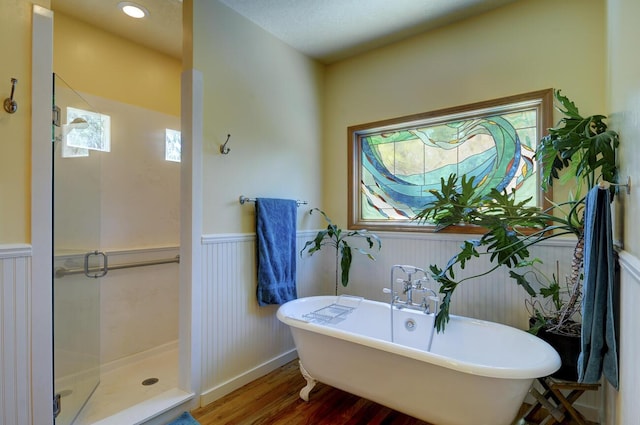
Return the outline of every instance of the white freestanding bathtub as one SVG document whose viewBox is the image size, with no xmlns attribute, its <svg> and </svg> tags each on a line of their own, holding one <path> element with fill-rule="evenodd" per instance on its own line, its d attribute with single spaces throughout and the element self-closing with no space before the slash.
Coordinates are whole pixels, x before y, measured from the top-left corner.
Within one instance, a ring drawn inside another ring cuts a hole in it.
<svg viewBox="0 0 640 425">
<path fill-rule="evenodd" d="M 434 333 L 430 351 L 426 351 L 435 316 L 411 310 L 393 310 L 394 342 L 391 342 L 391 310 L 389 304 L 350 297 L 321 296 L 298 299 L 282 305 L 277 314 L 279 320 L 290 326 L 300 360 L 302 372 L 308 383 L 299 394 L 306 401 L 316 380 L 373 401 L 436 425 L 507 425 L 513 422 L 534 378 L 550 375 L 560 367 L 560 360 L 556 351 L 544 341 L 521 330 L 495 323 L 452 315 L 443 333 Z"/>
</svg>

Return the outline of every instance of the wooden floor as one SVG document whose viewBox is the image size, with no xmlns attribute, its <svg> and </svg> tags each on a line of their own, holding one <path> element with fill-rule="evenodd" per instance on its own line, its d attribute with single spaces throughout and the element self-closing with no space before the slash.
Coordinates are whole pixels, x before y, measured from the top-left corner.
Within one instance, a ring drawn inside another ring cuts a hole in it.
<svg viewBox="0 0 640 425">
<path fill-rule="evenodd" d="M 208 405 L 191 412 L 193 416 L 202 425 L 222 425 L 226 424 L 241 425 L 247 424 L 326 425 L 380 425 L 384 424 L 403 425 L 432 425 L 380 405 L 326 385 L 319 382 L 310 394 L 310 401 L 306 402 L 299 398 L 299 391 L 306 383 L 299 370 L 296 360 Z"/>
<path fill-rule="evenodd" d="M 310 395 L 310 401 L 306 402 L 299 398 L 299 391 L 306 383 L 299 370 L 297 359 L 251 383 L 208 405 L 190 412 L 201 425 L 264 425 L 268 424 L 299 425 L 433 425 L 321 383 L 317 384 Z M 529 406 L 523 405 L 521 415 Z"/>
</svg>

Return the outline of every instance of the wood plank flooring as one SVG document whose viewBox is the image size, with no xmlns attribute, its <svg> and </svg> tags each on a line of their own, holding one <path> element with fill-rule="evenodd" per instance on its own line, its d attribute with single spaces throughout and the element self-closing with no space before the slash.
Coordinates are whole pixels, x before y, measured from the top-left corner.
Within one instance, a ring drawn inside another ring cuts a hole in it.
<svg viewBox="0 0 640 425">
<path fill-rule="evenodd" d="M 306 402 L 299 398 L 299 391 L 306 383 L 298 368 L 298 361 L 296 360 L 247 385 L 208 405 L 191 412 L 193 416 L 202 425 L 273 425 L 277 424 L 292 425 L 432 425 L 426 422 L 421 421 L 370 401 L 320 383 L 311 392 L 310 401 Z"/>
<path fill-rule="evenodd" d="M 297 359 L 252 382 L 218 400 L 191 412 L 193 416 L 202 425 L 433 425 L 324 384 L 318 383 L 310 395 L 310 401 L 306 402 L 299 398 L 299 391 L 306 383 L 299 370 Z M 523 415 L 530 406 L 523 404 L 519 415 Z M 574 424 L 572 420 L 565 420 L 562 425 Z"/>
</svg>

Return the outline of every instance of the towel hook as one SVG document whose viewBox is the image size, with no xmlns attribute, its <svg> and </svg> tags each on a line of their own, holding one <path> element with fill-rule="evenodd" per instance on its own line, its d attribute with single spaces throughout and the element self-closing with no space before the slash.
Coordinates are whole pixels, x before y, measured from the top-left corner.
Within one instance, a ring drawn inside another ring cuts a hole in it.
<svg viewBox="0 0 640 425">
<path fill-rule="evenodd" d="M 230 148 L 227 148 L 226 146 L 229 141 L 230 137 L 230 134 L 228 134 L 225 143 L 222 145 L 220 145 L 220 153 L 225 155 L 229 153 L 230 152 Z"/>
<path fill-rule="evenodd" d="M 601 181 L 598 185 L 599 188 L 605 190 L 610 188 L 611 186 L 616 187 L 626 187 L 626 194 L 630 196 L 631 190 L 631 179 L 629 175 L 627 178 L 627 182 L 626 184 L 620 183 L 612 183 L 604 181 Z"/>
<path fill-rule="evenodd" d="M 15 78 L 11 78 L 11 93 L 10 97 L 5 99 L 4 102 L 4 107 L 5 111 L 11 114 L 15 113 L 17 111 L 18 107 L 17 103 L 14 99 L 14 97 L 15 87 L 18 80 Z"/>
</svg>

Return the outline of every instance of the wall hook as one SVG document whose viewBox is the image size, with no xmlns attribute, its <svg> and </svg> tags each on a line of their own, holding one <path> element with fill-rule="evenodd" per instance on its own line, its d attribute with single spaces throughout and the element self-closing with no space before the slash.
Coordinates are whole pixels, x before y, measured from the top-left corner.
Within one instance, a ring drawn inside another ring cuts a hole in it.
<svg viewBox="0 0 640 425">
<path fill-rule="evenodd" d="M 230 134 L 228 134 L 225 143 L 222 145 L 220 145 L 220 153 L 225 155 L 229 153 L 230 152 L 230 148 L 227 148 L 226 146 L 229 141 L 230 137 Z"/>
<path fill-rule="evenodd" d="M 612 183 L 604 181 L 602 181 L 598 184 L 599 188 L 607 190 L 608 189 L 612 186 L 616 188 L 621 187 L 626 187 L 626 194 L 629 195 L 631 194 L 631 178 L 629 175 L 627 178 L 627 182 L 626 184 L 622 183 Z M 615 192 L 618 192 L 617 188 Z"/>
<path fill-rule="evenodd" d="M 5 111 L 11 114 L 15 113 L 17 111 L 18 107 L 17 103 L 14 99 L 14 95 L 16 83 L 17 83 L 17 79 L 13 78 L 11 78 L 12 87 L 11 88 L 11 93 L 10 97 L 5 99 L 4 102 L 4 107 Z"/>
</svg>

